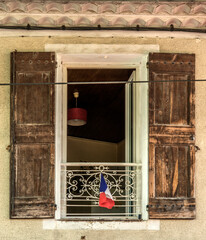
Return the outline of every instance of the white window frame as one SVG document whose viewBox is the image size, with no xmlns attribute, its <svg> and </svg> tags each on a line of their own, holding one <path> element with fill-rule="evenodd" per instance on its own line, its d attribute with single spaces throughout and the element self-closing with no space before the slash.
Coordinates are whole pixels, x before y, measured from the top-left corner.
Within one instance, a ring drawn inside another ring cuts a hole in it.
<svg viewBox="0 0 206 240">
<path fill-rule="evenodd" d="M 75 49 L 66 45 L 68 53 L 65 52 L 65 46 L 55 45 L 46 47 L 46 51 L 56 51 L 57 66 L 56 73 L 56 82 L 67 82 L 67 69 L 72 68 L 82 68 L 89 69 L 87 68 L 122 69 L 135 69 L 137 81 L 148 81 L 148 72 L 146 66 L 148 59 L 148 52 L 159 52 L 159 46 L 155 45 L 147 45 L 147 50 L 145 50 L 145 45 L 137 45 L 136 53 L 130 54 L 130 52 L 135 52 L 134 49 L 128 53 L 128 49 L 131 49 L 131 45 L 123 47 L 127 53 L 115 54 L 108 54 L 108 45 L 105 53 L 102 45 L 98 45 L 99 51 L 104 53 L 94 54 L 95 50 L 91 49 L 92 54 L 79 54 L 82 52 L 78 44 L 79 53 L 74 54 L 69 52 L 68 49 Z M 142 190 L 143 188 L 141 200 L 142 202 L 141 209 L 143 221 L 148 219 L 148 213 L 145 206 L 148 204 L 148 131 L 149 133 L 148 124 L 148 83 L 143 84 L 136 84 L 134 89 L 136 98 L 137 108 L 137 113 L 139 117 L 135 119 L 136 123 L 135 131 L 137 135 L 136 152 L 137 163 L 142 163 Z M 67 108 L 67 85 L 56 85 L 56 105 L 55 124 L 56 122 L 55 134 L 55 201 L 57 205 L 57 210 L 55 214 L 55 219 L 60 220 L 63 218 L 61 211 L 61 173 L 60 163 L 66 159 L 67 147 L 67 133 L 66 129 L 67 125 L 67 112 L 63 110 Z M 145 53 L 137 53 L 141 52 L 143 48 Z M 110 45 L 110 49 L 114 46 Z M 87 46 L 83 45 L 84 49 Z"/>
</svg>

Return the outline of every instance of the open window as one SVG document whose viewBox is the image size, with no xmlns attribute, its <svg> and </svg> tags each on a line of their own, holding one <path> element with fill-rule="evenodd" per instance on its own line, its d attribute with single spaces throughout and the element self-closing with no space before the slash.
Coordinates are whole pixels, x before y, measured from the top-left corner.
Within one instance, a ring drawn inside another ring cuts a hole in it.
<svg viewBox="0 0 206 240">
<path fill-rule="evenodd" d="M 141 218 L 141 164 L 137 159 L 135 145 L 137 140 L 135 131 L 137 116 L 135 97 L 135 82 L 136 72 L 132 69 L 68 69 L 67 75 L 69 84 L 67 90 L 67 95 L 68 103 L 67 107 L 69 115 L 71 108 L 77 110 L 81 108 L 87 111 L 87 121 L 83 126 L 81 121 L 78 127 L 78 120 L 69 120 L 67 130 L 67 156 L 64 163 L 61 164 L 62 186 L 62 214 L 64 218 L 97 218 L 122 219 Z M 108 186 L 115 201 L 115 207 L 110 210 L 99 207 L 99 196 L 100 174 L 103 174 Z M 78 98 L 74 97 L 78 92 Z"/>
</svg>

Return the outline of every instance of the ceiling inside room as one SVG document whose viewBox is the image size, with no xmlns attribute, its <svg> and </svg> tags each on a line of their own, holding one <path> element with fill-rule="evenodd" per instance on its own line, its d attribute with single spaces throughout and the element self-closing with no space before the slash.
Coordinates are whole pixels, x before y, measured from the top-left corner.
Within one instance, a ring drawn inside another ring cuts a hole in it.
<svg viewBox="0 0 206 240">
<path fill-rule="evenodd" d="M 87 109 L 87 124 L 83 126 L 73 127 L 75 126 L 68 126 L 68 136 L 72 136 L 77 137 L 102 141 L 117 143 L 125 138 L 125 84 L 88 84 L 84 85 L 68 85 L 68 108 L 75 107 L 75 100 L 72 93 L 76 90 L 79 90 L 78 107 Z M 132 69 L 68 69 L 68 82 L 82 82 L 123 81 L 127 81 L 132 73 Z"/>
</svg>

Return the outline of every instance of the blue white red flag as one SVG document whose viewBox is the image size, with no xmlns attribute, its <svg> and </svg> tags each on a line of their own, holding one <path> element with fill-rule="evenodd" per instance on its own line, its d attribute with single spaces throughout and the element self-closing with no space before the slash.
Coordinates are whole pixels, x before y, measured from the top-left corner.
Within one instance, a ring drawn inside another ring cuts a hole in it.
<svg viewBox="0 0 206 240">
<path fill-rule="evenodd" d="M 115 203 L 108 187 L 102 174 L 101 175 L 100 190 L 99 205 L 100 207 L 104 207 L 109 209 L 113 209 L 112 208 L 115 204 Z"/>
</svg>

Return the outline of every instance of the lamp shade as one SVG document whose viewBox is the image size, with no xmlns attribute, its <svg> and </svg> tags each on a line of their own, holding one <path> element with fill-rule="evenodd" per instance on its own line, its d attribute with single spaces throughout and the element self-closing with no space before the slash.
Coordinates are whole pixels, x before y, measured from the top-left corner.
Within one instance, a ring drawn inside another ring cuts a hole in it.
<svg viewBox="0 0 206 240">
<path fill-rule="evenodd" d="M 72 108 L 68 109 L 68 125 L 73 126 L 81 126 L 86 124 L 87 120 L 87 111 L 85 109 L 81 108 Z"/>
</svg>

